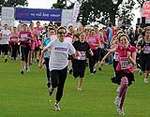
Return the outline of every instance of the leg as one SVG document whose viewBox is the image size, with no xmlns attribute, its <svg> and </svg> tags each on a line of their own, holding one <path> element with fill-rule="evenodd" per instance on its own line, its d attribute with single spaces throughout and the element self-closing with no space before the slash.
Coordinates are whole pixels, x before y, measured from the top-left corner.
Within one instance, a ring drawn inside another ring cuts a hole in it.
<svg viewBox="0 0 150 117">
<path fill-rule="evenodd" d="M 78 70 L 79 68 L 79 73 L 80 79 L 78 79 L 78 88 L 76 89 L 81 90 L 82 90 L 83 87 L 84 77 L 86 66 L 86 61 L 81 61 L 79 64 Z"/>
<path fill-rule="evenodd" d="M 58 80 L 59 78 L 59 74 L 58 70 L 54 70 L 50 71 L 51 84 L 53 86 L 49 88 L 49 95 L 51 96 L 55 88 L 59 87 L 58 86 L 59 81 Z"/>
<path fill-rule="evenodd" d="M 79 78 L 77 84 L 77 88 L 80 92 L 81 91 L 83 86 L 84 78 Z"/>
<path fill-rule="evenodd" d="M 27 47 L 25 47 L 25 65 L 27 72 L 29 69 L 29 57 L 30 49 Z"/>
<path fill-rule="evenodd" d="M 67 75 L 67 67 L 64 69 L 59 71 L 59 83 L 57 88 L 56 99 L 56 103 L 59 103 L 63 95 L 63 91 L 65 82 Z"/>
<path fill-rule="evenodd" d="M 93 73 L 94 65 L 94 60 L 93 56 L 90 56 L 89 59 L 89 65 L 90 73 Z"/>
<path fill-rule="evenodd" d="M 25 47 L 21 46 L 21 57 L 22 55 L 21 62 L 21 74 L 24 74 L 25 68 Z"/>
<path fill-rule="evenodd" d="M 4 53 L 5 57 L 4 55 L 5 61 L 6 62 L 7 62 L 8 54 L 9 46 L 10 45 L 6 44 L 4 46 Z"/>
<path fill-rule="evenodd" d="M 48 88 L 50 88 L 51 81 L 50 80 L 50 76 L 49 63 L 49 58 L 45 58 L 45 61 L 46 71 L 48 83 L 47 84 Z"/>
<path fill-rule="evenodd" d="M 144 73 L 144 83 L 149 83 L 148 79 L 149 73 L 150 72 L 146 71 Z"/>
<path fill-rule="evenodd" d="M 124 100 L 125 102 L 125 97 L 127 92 L 128 86 L 128 78 L 124 76 L 123 78 L 122 76 L 120 87 L 119 96 L 118 97 L 119 101 L 117 110 L 119 113 L 120 114 L 124 114 L 123 110 Z"/>
</svg>

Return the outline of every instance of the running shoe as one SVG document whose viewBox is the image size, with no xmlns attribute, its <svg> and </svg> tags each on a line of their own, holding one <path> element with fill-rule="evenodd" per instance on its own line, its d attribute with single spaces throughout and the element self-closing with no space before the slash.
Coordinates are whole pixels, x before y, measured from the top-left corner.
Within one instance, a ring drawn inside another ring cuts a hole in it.
<svg viewBox="0 0 150 117">
<path fill-rule="evenodd" d="M 55 111 L 60 111 L 61 110 L 60 107 L 59 103 L 55 103 L 54 106 Z"/>
<path fill-rule="evenodd" d="M 149 83 L 148 79 L 144 78 L 144 83 L 147 83 L 145 84 Z"/>
</svg>

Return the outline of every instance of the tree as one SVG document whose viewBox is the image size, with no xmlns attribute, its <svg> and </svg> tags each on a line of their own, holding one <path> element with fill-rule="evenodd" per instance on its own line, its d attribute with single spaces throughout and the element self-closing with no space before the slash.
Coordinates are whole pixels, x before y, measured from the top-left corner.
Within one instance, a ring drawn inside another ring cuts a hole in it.
<svg viewBox="0 0 150 117">
<path fill-rule="evenodd" d="M 27 6 L 28 4 L 27 0 L 0 0 L 0 10 L 1 12 L 1 8 L 4 7 L 17 7 L 18 5 L 21 6 Z"/>
<path fill-rule="evenodd" d="M 117 10 L 118 12 L 118 7 L 122 2 L 124 0 L 118 0 L 117 4 L 113 4 L 112 0 L 87 0 L 89 1 L 84 0 L 82 3 L 80 11 L 81 11 L 80 15 L 82 15 L 86 17 L 85 19 L 84 17 L 82 21 L 85 25 L 86 20 L 87 20 L 90 13 L 92 10 L 94 13 L 94 15 L 97 15 L 98 11 L 104 12 L 105 14 L 109 14 L 110 20 L 114 25 L 115 23 L 115 17 Z"/>
<path fill-rule="evenodd" d="M 131 26 L 131 22 L 134 18 L 134 16 L 135 16 L 133 12 L 130 12 L 134 9 L 134 5 L 137 3 L 133 2 L 135 1 L 129 0 L 124 2 L 119 6 L 118 15 L 120 19 L 121 17 L 122 21 L 122 25 L 129 26 L 127 27 Z"/>
<path fill-rule="evenodd" d="M 122 14 L 119 12 L 118 11 L 120 10 L 119 7 L 122 3 L 125 0 L 116 0 L 114 1 L 118 1 L 114 4 L 112 0 L 77 0 L 82 4 L 80 8 L 80 11 L 78 19 L 82 21 L 80 22 L 84 25 L 86 25 L 88 20 L 90 20 L 97 16 L 98 15 L 102 12 L 105 17 L 105 21 L 106 19 L 108 20 L 109 18 L 111 23 L 112 21 L 112 24 L 115 24 L 115 19 L 116 15 L 121 15 L 125 14 L 123 15 L 127 18 L 129 18 L 129 16 L 131 16 L 131 20 L 132 20 L 133 14 L 131 12 L 133 8 L 135 2 L 134 2 L 135 0 L 128 0 L 128 2 L 124 7 L 125 8 L 122 12 Z M 68 6 L 66 1 L 70 1 L 68 0 L 57 0 L 57 3 L 53 4 L 53 7 L 56 8 L 73 8 L 74 3 L 70 3 L 72 4 L 69 6 Z M 147 1 L 145 0 L 136 0 L 138 1 Z M 131 2 L 130 6 L 128 5 L 127 4 L 130 3 Z"/>
<path fill-rule="evenodd" d="M 150 0 L 136 0 L 139 4 L 142 9 L 144 2 L 148 1 Z"/>
<path fill-rule="evenodd" d="M 72 9 L 74 5 L 74 3 L 68 0 L 57 0 L 57 2 L 53 4 L 52 8 L 56 8 L 65 9 Z M 69 5 L 67 4 L 70 3 Z"/>
<path fill-rule="evenodd" d="M 61 8 L 59 9 L 65 8 L 66 4 L 66 0 L 57 0 L 57 2 L 53 4 L 52 8 Z"/>
</svg>

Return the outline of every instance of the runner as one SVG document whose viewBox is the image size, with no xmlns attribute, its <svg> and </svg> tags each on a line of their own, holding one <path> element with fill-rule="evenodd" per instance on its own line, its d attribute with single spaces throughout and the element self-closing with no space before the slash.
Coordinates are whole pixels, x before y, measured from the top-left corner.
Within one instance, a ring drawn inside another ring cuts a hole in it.
<svg viewBox="0 0 150 117">
<path fill-rule="evenodd" d="M 49 68 L 49 64 L 50 52 L 46 51 L 44 54 L 44 62 L 46 67 L 46 71 L 48 83 L 47 84 L 49 91 L 51 91 L 50 87 L 51 85 L 50 72 Z M 43 41 L 43 47 L 46 47 L 50 42 L 56 40 L 54 39 L 53 38 L 53 37 L 56 33 L 54 27 L 53 29 L 52 27 L 48 29 L 47 36 Z"/>
<path fill-rule="evenodd" d="M 134 47 L 130 45 L 129 46 L 128 37 L 126 35 L 122 34 L 119 38 L 119 42 L 118 46 L 114 47 L 116 48 L 110 49 L 110 50 L 107 55 L 103 58 L 101 63 L 103 63 L 107 56 L 112 53 L 115 52 L 119 53 L 118 54 L 118 57 L 119 61 L 117 65 L 116 66 L 117 75 L 113 81 L 116 81 L 113 83 L 115 83 L 119 84 L 117 97 L 116 98 L 114 103 L 115 103 L 117 107 L 117 111 L 120 115 L 124 115 L 124 111 L 123 106 L 125 98 L 127 92 L 128 86 L 130 86 L 134 80 L 134 74 L 133 76 L 134 69 L 136 65 L 136 51 L 135 47 Z"/>
<path fill-rule="evenodd" d="M 5 62 L 7 62 L 8 58 L 9 44 L 10 36 L 11 32 L 8 28 L 8 26 L 6 23 L 4 26 L 4 30 L 3 28 L 0 32 L 0 54 L 2 52 L 3 55 L 2 56 L 4 55 Z"/>
<path fill-rule="evenodd" d="M 137 46 L 140 48 L 141 52 L 141 63 L 142 61 L 141 66 L 142 70 L 144 73 L 144 81 L 145 83 L 149 83 L 148 78 L 150 71 L 150 27 L 148 27 L 145 29 L 144 36 L 144 40 L 140 40 L 143 41 Z"/>
<path fill-rule="evenodd" d="M 9 42 L 11 49 L 11 56 L 15 61 L 17 56 L 18 52 L 17 54 L 18 47 L 19 37 L 18 31 L 17 33 L 17 28 L 15 27 L 13 27 L 13 30 L 10 36 L 10 41 Z"/>
<path fill-rule="evenodd" d="M 89 45 L 86 41 L 86 35 L 85 33 L 81 33 L 80 35 L 80 39 L 74 42 L 73 45 L 75 48 L 77 52 L 76 57 L 75 55 L 75 60 L 74 58 L 72 62 L 73 64 L 72 63 L 73 69 L 73 76 L 76 78 L 80 77 L 79 78 L 77 84 L 77 90 L 81 91 L 83 86 L 84 74 L 85 74 L 86 64 L 87 54 L 91 54 L 91 56 L 93 55 L 92 50 L 91 50 Z"/>
<path fill-rule="evenodd" d="M 53 93 L 54 89 L 57 89 L 56 96 L 56 101 L 54 105 L 54 107 L 56 111 L 61 111 L 59 103 L 60 102 L 63 95 L 63 93 L 65 81 L 67 77 L 67 73 L 68 59 L 68 54 L 71 55 L 75 56 L 75 50 L 72 44 L 66 41 L 64 41 L 64 38 L 66 33 L 66 29 L 63 27 L 59 27 L 57 31 L 57 39 L 49 43 L 43 50 L 41 54 L 41 58 L 40 62 L 41 62 L 44 54 L 49 48 L 50 50 L 50 56 L 49 67 L 51 76 L 52 86 L 51 90 L 51 94 Z"/>
<path fill-rule="evenodd" d="M 21 70 L 21 74 L 24 74 L 24 71 L 27 71 L 28 72 L 30 68 L 29 67 L 29 61 L 28 60 L 29 52 L 31 49 L 31 41 L 32 35 L 31 37 L 31 32 L 27 31 L 27 26 L 28 25 L 24 24 L 23 23 L 22 30 L 19 34 L 19 39 L 21 47 L 22 59 L 21 66 L 22 66 Z"/>
</svg>

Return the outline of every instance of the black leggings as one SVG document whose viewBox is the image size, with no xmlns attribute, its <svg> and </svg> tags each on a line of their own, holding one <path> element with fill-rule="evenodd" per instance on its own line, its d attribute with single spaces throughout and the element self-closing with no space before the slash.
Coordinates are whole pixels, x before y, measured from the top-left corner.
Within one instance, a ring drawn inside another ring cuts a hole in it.
<svg viewBox="0 0 150 117">
<path fill-rule="evenodd" d="M 60 101 L 63 95 L 63 92 L 65 81 L 67 77 L 67 67 L 61 70 L 52 70 L 50 74 L 51 74 L 52 88 L 57 88 L 56 99 L 58 102 Z"/>
<path fill-rule="evenodd" d="M 28 62 L 28 58 L 30 49 L 28 47 L 22 46 L 21 47 L 21 51 L 22 57 L 22 61 L 25 61 L 27 63 Z"/>
<path fill-rule="evenodd" d="M 7 44 L 0 44 L 0 54 L 3 53 L 5 54 L 3 55 L 8 55 L 9 47 L 9 45 Z"/>
<path fill-rule="evenodd" d="M 18 44 L 16 43 L 17 44 L 13 43 L 15 44 L 11 45 L 11 49 L 12 49 L 11 53 L 11 57 L 15 58 L 13 59 L 16 60 L 18 48 Z"/>
<path fill-rule="evenodd" d="M 91 73 L 93 73 L 93 70 L 96 63 L 98 62 L 99 58 L 99 50 L 98 49 L 96 50 L 92 50 L 94 55 L 93 56 L 89 56 L 89 68 Z"/>
<path fill-rule="evenodd" d="M 49 58 L 44 58 L 45 62 L 46 71 L 48 83 L 47 85 L 49 89 L 51 83 L 50 79 L 50 75 L 49 64 Z"/>
</svg>

